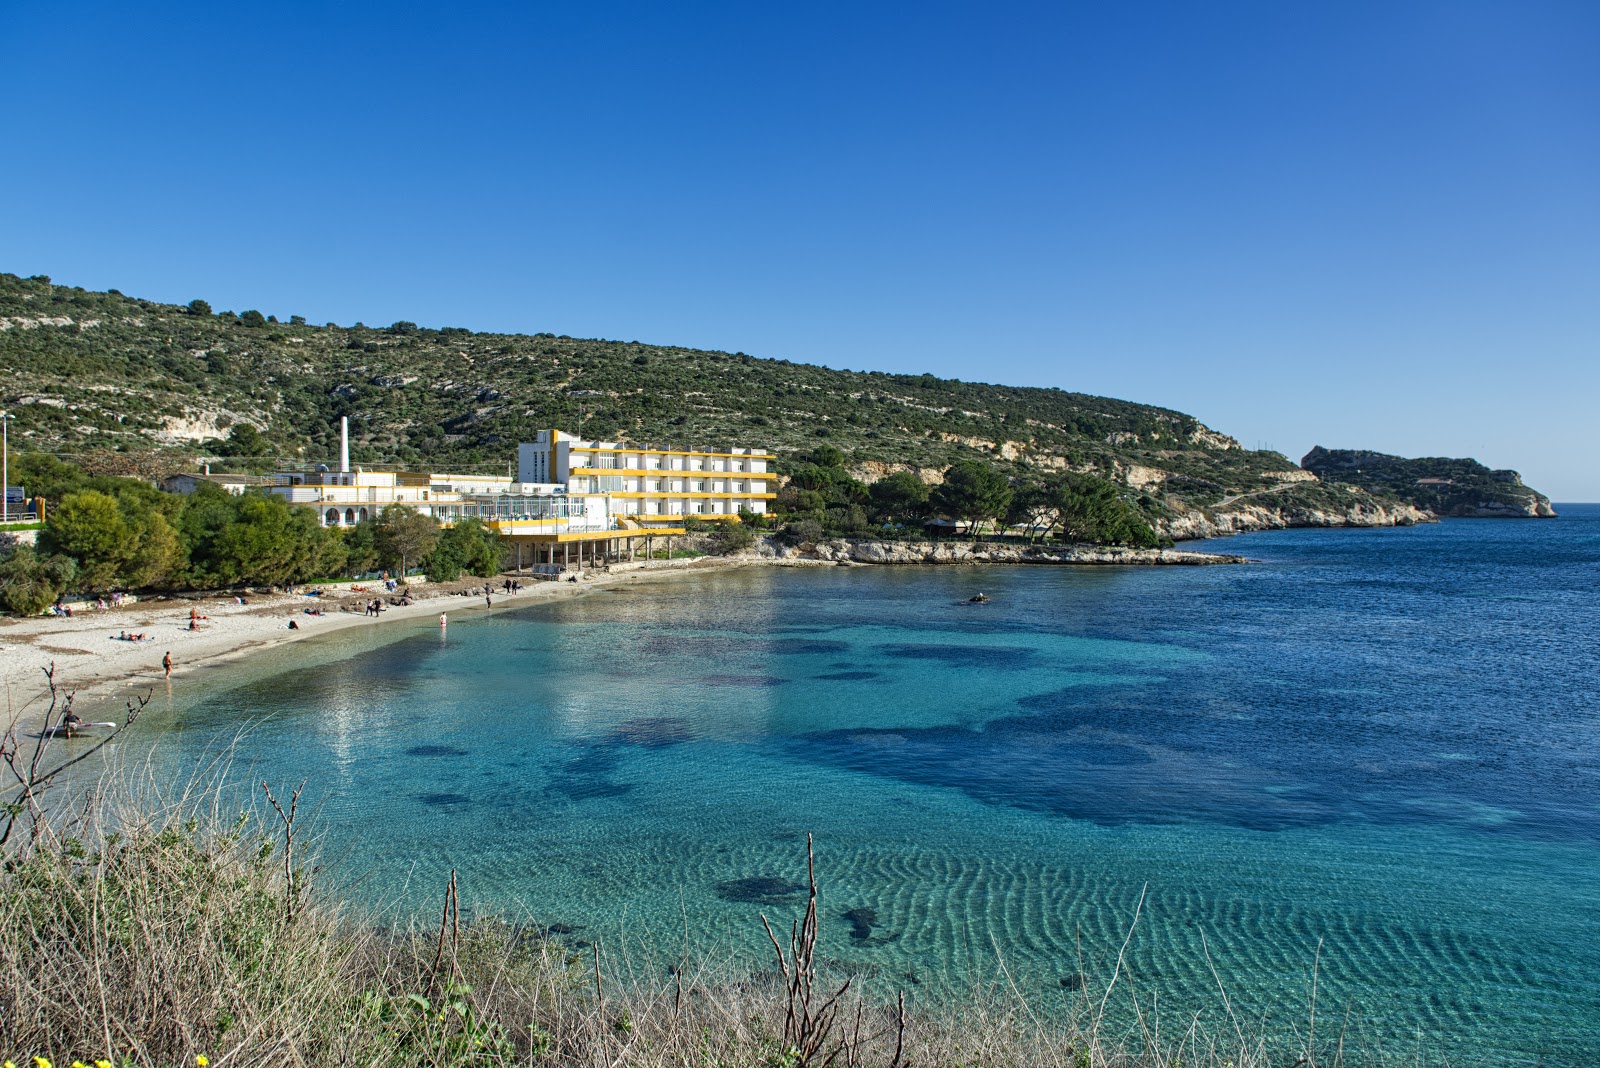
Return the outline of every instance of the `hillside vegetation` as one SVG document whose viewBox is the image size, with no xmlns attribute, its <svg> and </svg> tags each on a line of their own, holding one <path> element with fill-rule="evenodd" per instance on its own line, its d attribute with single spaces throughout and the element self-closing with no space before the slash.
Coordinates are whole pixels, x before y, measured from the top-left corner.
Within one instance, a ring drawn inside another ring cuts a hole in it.
<svg viewBox="0 0 1600 1068">
<path fill-rule="evenodd" d="M 856 475 L 871 481 L 892 470 L 914 469 L 931 480 L 956 460 L 983 458 L 1011 475 L 1072 470 L 1094 472 L 1118 481 L 1151 519 L 1274 487 L 1294 465 L 1279 453 L 1249 451 L 1186 414 L 1152 406 L 1052 389 L 997 386 L 934 377 L 836 370 L 733 353 L 542 334 L 505 336 L 400 322 L 381 327 L 306 324 L 300 317 L 213 310 L 201 299 L 183 307 L 0 273 L 0 402 L 15 413 L 13 445 L 47 452 L 122 456 L 122 464 L 96 470 L 142 474 L 191 467 L 194 456 L 219 452 L 219 439 L 241 439 L 231 451 L 253 455 L 263 467 L 274 458 L 326 461 L 336 457 L 338 417 L 350 417 L 355 462 L 506 470 L 518 442 L 551 425 L 595 437 L 661 445 L 761 444 L 786 454 L 830 444 L 845 452 Z"/>
<path fill-rule="evenodd" d="M 1363 450 L 1329 450 L 1317 445 L 1302 459 L 1302 466 L 1329 484 L 1351 485 L 1398 498 L 1439 515 L 1455 517 L 1548 517 L 1556 515 L 1547 497 L 1524 485 L 1518 472 L 1511 470 L 1493 470 L 1473 459 L 1434 457 L 1411 459 Z"/>
</svg>

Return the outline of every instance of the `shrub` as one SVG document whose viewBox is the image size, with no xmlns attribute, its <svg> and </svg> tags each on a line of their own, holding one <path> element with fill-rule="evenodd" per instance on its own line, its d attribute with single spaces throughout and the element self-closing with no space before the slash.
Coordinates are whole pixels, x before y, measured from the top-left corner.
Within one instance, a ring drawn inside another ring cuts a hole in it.
<svg viewBox="0 0 1600 1068">
<path fill-rule="evenodd" d="M 709 545 L 712 553 L 718 555 L 731 555 L 748 549 L 755 543 L 756 537 L 754 531 L 742 523 L 730 523 L 724 524 L 710 536 Z"/>
</svg>

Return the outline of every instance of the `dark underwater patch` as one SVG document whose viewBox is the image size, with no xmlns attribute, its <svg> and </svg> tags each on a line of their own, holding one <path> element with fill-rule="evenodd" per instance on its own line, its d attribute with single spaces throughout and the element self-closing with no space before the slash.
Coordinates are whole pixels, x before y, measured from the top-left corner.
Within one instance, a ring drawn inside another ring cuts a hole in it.
<svg viewBox="0 0 1600 1068">
<path fill-rule="evenodd" d="M 445 757 L 464 756 L 468 755 L 466 750 L 451 746 L 438 744 L 421 744 L 404 749 L 406 755 L 417 757 Z"/>
<path fill-rule="evenodd" d="M 904 659 L 937 661 L 960 667 L 990 670 L 1019 670 L 1036 667 L 1037 651 L 1028 647 L 887 644 L 876 647 L 883 655 Z"/>
<path fill-rule="evenodd" d="M 652 749 L 669 747 L 692 740 L 694 736 L 691 722 L 683 717 L 659 716 L 631 719 L 620 724 L 606 739 L 614 744 L 629 745 Z"/>
<path fill-rule="evenodd" d="M 697 681 L 712 686 L 737 687 L 774 687 L 783 685 L 786 680 L 771 675 L 747 675 L 717 674 L 700 677 Z"/>
<path fill-rule="evenodd" d="M 877 679 L 882 677 L 878 672 L 861 670 L 847 670 L 816 675 L 811 677 L 817 680 L 832 681 L 863 681 Z"/>
<path fill-rule="evenodd" d="M 845 911 L 841 916 L 850 926 L 850 935 L 853 940 L 864 942 L 871 940 L 873 928 L 878 924 L 877 912 L 873 908 L 857 906 Z"/>
<path fill-rule="evenodd" d="M 753 876 L 722 881 L 716 884 L 715 891 L 719 898 L 736 903 L 775 905 L 795 903 L 809 891 L 806 885 L 771 876 Z"/>
</svg>

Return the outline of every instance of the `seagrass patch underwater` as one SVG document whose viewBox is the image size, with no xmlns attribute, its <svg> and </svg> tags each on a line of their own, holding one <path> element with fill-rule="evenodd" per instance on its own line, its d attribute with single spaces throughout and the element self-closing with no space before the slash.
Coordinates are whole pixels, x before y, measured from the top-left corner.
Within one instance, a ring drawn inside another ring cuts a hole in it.
<svg viewBox="0 0 1600 1068">
<path fill-rule="evenodd" d="M 577 946 L 627 929 L 676 955 L 686 926 L 699 948 L 765 962 L 759 919 L 803 908 L 804 834 L 816 834 L 827 957 L 918 996 L 994 970 L 996 956 L 1043 1006 L 1108 975 L 1144 894 L 1123 970 L 1129 990 L 1218 1014 L 1218 976 L 1240 1018 L 1287 1030 L 1303 1026 L 1316 962 L 1318 1016 L 1385 1050 L 1477 1063 L 1600 1064 L 1600 761 L 1594 753 L 1600 717 L 1600 506 L 1566 506 L 1559 521 L 1462 521 L 1402 530 L 1276 532 L 1228 542 L 1261 564 L 1206 568 L 912 568 L 746 569 L 602 591 L 576 601 L 453 620 L 449 630 L 329 638 L 309 663 L 304 642 L 179 696 L 140 728 L 172 775 L 233 742 L 252 779 L 308 785 L 336 872 L 354 896 L 432 911 L 450 868 L 475 909 L 531 916 Z"/>
</svg>

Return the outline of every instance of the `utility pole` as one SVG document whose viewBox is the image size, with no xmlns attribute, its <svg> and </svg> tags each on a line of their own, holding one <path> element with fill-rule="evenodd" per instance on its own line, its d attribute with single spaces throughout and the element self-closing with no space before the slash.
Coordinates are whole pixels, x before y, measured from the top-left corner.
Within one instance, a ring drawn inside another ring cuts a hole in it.
<svg viewBox="0 0 1600 1068">
<path fill-rule="evenodd" d="M 9 412 L 0 412 L 0 496 L 4 496 L 4 501 L 0 505 L 0 522 L 9 523 L 9 449 L 8 430 L 11 417 Z"/>
</svg>

